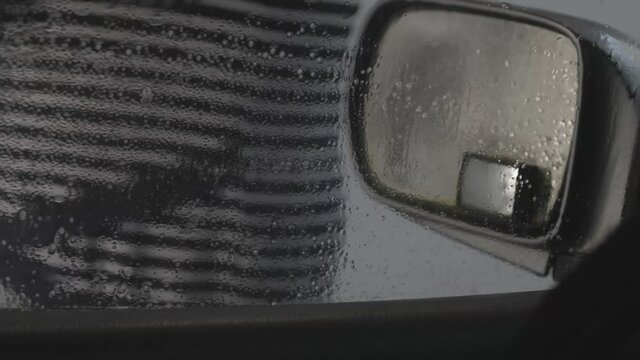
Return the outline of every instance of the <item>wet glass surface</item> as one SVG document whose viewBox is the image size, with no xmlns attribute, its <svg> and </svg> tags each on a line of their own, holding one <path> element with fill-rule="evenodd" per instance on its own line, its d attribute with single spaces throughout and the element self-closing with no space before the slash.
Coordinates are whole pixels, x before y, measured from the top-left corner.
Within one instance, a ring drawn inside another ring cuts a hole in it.
<svg viewBox="0 0 640 360">
<path fill-rule="evenodd" d="M 551 212 L 559 206 L 569 161 L 577 115 L 580 74 L 578 50 L 570 37 L 553 29 L 485 15 L 437 10 L 407 10 L 393 16 L 381 38 L 366 80 L 368 89 L 363 109 L 362 134 L 368 168 L 381 186 L 429 206 L 437 212 L 450 212 L 462 218 L 469 218 L 465 208 L 478 212 L 481 217 L 509 218 L 512 226 L 532 234 L 553 222 Z M 479 156 L 486 158 L 483 162 L 514 169 L 510 171 L 470 171 L 472 163 L 464 160 Z M 519 206 L 518 197 L 534 187 L 538 188 L 532 206 Z M 525 176 L 526 168 L 535 169 L 539 176 Z M 517 221 L 513 212 L 530 212 Z M 501 218 L 487 222 L 497 228 Z"/>
<path fill-rule="evenodd" d="M 338 2 L 311 5 L 262 1 L 171 1 L 133 5 L 128 2 L 47 0 L 31 2 L 6 2 L 0 5 L 0 227 L 0 307 L 34 309 L 210 306 L 354 301 L 462 295 L 543 289 L 554 285 L 549 278 L 536 276 L 443 236 L 372 198 L 361 182 L 349 144 L 344 106 L 348 50 L 367 4 Z"/>
<path fill-rule="evenodd" d="M 289 14 L 302 11 L 251 3 L 187 4 L 176 2 L 154 7 L 98 2 L 43 1 L 2 5 L 3 28 L 1 70 L 2 174 L 1 190 L 2 266 L 5 287 L 19 293 L 32 306 L 56 307 L 77 306 L 100 307 L 274 303 L 317 297 L 327 289 L 336 270 L 332 260 L 344 239 L 342 179 L 337 148 L 337 82 L 351 7 L 338 7 L 336 17 L 327 14 L 309 15 L 304 23 L 286 21 Z"/>
</svg>

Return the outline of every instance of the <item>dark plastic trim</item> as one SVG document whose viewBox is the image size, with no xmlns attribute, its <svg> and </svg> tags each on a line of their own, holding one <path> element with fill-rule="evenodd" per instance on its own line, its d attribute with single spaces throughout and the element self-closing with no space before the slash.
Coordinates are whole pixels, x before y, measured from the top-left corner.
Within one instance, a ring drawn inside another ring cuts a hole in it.
<svg viewBox="0 0 640 360">
<path fill-rule="evenodd" d="M 542 299 L 546 292 L 528 292 L 522 293 L 416 300 L 310 305 L 255 306 L 202 309 L 164 310 L 108 310 L 86 311 L 75 310 L 36 312 L 0 311 L 0 348 L 5 356 L 12 354 L 14 358 L 43 358 L 86 359 L 89 353 L 91 359 L 122 359 L 126 358 L 147 359 L 203 359 L 209 356 L 219 358 L 320 358 L 324 359 L 359 358 L 385 358 L 435 356 L 450 358 L 467 358 L 481 354 L 498 355 L 505 349 Z"/>
</svg>

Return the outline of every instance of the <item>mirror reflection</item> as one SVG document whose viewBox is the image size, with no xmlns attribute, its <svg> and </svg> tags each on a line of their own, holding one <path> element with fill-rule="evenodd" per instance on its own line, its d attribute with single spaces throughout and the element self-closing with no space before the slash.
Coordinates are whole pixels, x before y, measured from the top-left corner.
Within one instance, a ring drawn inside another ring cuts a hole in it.
<svg viewBox="0 0 640 360">
<path fill-rule="evenodd" d="M 557 31 L 534 25 L 484 15 L 440 10 L 410 10 L 391 20 L 372 53 L 362 120 L 362 135 L 366 167 L 382 190 L 395 198 L 427 209 L 510 233 L 540 233 L 551 225 L 554 210 L 559 206 L 569 162 L 577 115 L 580 71 L 578 51 L 571 38 Z"/>
</svg>

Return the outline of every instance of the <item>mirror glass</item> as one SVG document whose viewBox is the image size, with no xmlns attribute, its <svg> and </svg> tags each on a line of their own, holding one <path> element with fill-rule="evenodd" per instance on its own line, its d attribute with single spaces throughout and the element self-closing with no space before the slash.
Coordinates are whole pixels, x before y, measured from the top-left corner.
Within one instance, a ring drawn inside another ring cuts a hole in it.
<svg viewBox="0 0 640 360">
<path fill-rule="evenodd" d="M 580 72 L 578 51 L 572 39 L 554 30 L 522 22 L 482 15 L 441 10 L 413 10 L 396 17 L 382 35 L 370 66 L 361 128 L 367 169 L 379 187 L 402 201 L 418 205 L 428 210 L 509 233 L 538 234 L 550 226 L 561 198 L 569 162 L 577 115 Z"/>
</svg>

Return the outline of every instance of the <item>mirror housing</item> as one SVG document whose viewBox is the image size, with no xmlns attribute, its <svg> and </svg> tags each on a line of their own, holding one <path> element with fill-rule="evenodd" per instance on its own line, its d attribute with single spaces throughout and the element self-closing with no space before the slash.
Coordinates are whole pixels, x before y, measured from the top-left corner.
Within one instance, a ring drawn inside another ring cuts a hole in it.
<svg viewBox="0 0 640 360">
<path fill-rule="evenodd" d="M 385 1 L 375 6 L 361 35 L 354 58 L 349 107 L 351 141 L 362 178 L 374 198 L 403 213 L 415 221 L 445 235 L 540 274 L 546 274 L 553 261 L 558 276 L 602 241 L 607 234 L 638 209 L 638 163 L 636 152 L 639 114 L 638 95 L 640 50 L 620 34 L 590 22 L 549 13 L 458 1 Z"/>
</svg>

